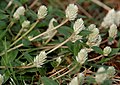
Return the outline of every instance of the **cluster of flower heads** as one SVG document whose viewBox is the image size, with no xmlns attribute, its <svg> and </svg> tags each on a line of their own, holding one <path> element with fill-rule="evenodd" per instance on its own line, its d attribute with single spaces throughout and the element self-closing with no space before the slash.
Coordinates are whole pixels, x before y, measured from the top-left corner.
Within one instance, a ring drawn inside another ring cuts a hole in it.
<svg viewBox="0 0 120 85">
<path fill-rule="evenodd" d="M 97 25 L 92 24 L 88 27 L 87 31 L 88 30 L 92 32 L 87 36 L 87 40 L 86 44 L 91 48 L 83 48 L 79 51 L 77 56 L 76 57 L 77 62 L 81 64 L 82 66 L 87 59 L 89 50 L 90 51 L 92 51 L 92 46 L 99 46 L 102 40 L 100 35 L 99 33 L 99 29 L 95 26 Z M 104 19 L 104 20 L 101 25 L 101 26 L 106 28 L 110 27 L 109 32 L 108 30 L 109 36 L 109 37 L 116 38 L 117 32 L 117 26 L 119 26 L 120 24 L 120 17 L 117 16 L 120 16 L 120 12 L 119 11 L 117 12 L 113 9 L 111 10 L 110 10 Z M 110 67 L 106 70 L 104 67 L 100 67 L 98 70 L 96 76 L 95 74 L 95 79 L 97 83 L 101 83 L 108 78 L 114 77 L 115 71 L 114 67 Z M 74 35 L 71 40 L 73 42 L 80 40 L 80 42 L 82 38 L 83 37 L 78 34 L 83 30 L 85 30 L 84 22 L 81 18 L 76 20 L 73 26 L 74 34 Z M 73 4 L 69 4 L 66 9 L 65 11 L 66 15 L 66 17 L 69 21 L 74 20 L 77 16 L 78 12 L 78 8 L 77 5 Z M 37 67 L 41 67 L 44 63 L 46 61 L 47 55 L 45 52 L 46 51 L 41 51 L 39 55 L 37 55 L 34 59 L 33 66 Z M 70 85 L 77 85 L 82 84 L 82 83 L 84 80 L 84 75 L 83 73 L 79 73 L 76 77 L 73 78 L 69 84 Z M 38 19 L 44 19 L 47 14 L 47 10 L 46 6 L 43 5 L 39 7 L 37 15 Z M 22 5 L 21 7 L 19 7 L 13 15 L 13 18 L 17 20 L 20 19 L 20 16 L 25 14 L 25 9 Z M 43 38 L 48 38 L 52 35 L 55 30 L 50 31 L 52 28 L 53 30 L 54 26 L 53 22 L 57 22 L 57 20 L 53 18 L 50 21 L 49 26 L 47 30 L 48 31 L 49 31 Z M 106 46 L 103 50 L 103 54 L 104 56 L 108 56 L 110 53 L 112 49 L 108 46 Z M 30 23 L 30 21 L 26 20 L 22 23 L 22 28 L 25 28 L 29 27 Z M 3 78 L 0 74 L 0 81 L 1 83 Z M 61 58 L 60 57 L 57 61 L 60 63 L 61 62 Z M 105 71 L 107 72 L 104 72 Z M 101 73 L 102 72 L 104 73 Z"/>
<path fill-rule="evenodd" d="M 100 67 L 97 72 L 95 76 L 95 79 L 98 84 L 100 84 L 104 82 L 104 81 L 113 77 L 114 77 L 115 73 L 115 68 L 113 66 L 109 66 L 108 69 L 103 68 L 105 67 Z"/>
<path fill-rule="evenodd" d="M 111 26 L 112 24 L 116 24 L 114 25 L 119 26 L 120 24 L 120 11 L 116 11 L 113 9 L 109 10 L 109 11 L 106 16 L 105 16 L 103 21 L 101 25 L 102 27 L 107 28 Z"/>
</svg>

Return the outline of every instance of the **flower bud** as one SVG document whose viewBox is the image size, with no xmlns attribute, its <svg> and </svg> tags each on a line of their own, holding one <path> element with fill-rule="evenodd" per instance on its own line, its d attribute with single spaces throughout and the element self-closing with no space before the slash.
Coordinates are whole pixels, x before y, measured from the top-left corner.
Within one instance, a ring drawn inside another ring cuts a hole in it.
<svg viewBox="0 0 120 85">
<path fill-rule="evenodd" d="M 22 6 L 20 6 L 13 15 L 13 16 L 15 19 L 19 19 L 22 14 L 23 16 L 25 12 L 25 8 Z"/>
<path fill-rule="evenodd" d="M 94 24 L 90 24 L 92 25 L 88 26 L 88 30 L 91 31 L 95 28 L 96 28 L 96 25 Z"/>
<path fill-rule="evenodd" d="M 37 58 L 34 58 L 34 63 L 32 64 L 36 67 L 41 67 L 44 63 L 46 61 L 47 55 L 46 57 L 47 53 L 46 55 L 45 51 L 41 51 L 43 52 L 39 52 L 41 53 L 35 57 Z"/>
<path fill-rule="evenodd" d="M 78 19 L 77 19 L 74 24 L 73 27 L 75 34 L 79 34 L 81 31 L 85 29 L 84 22 L 82 19 L 82 18 Z"/>
<path fill-rule="evenodd" d="M 108 56 L 112 50 L 111 47 L 107 46 L 103 49 L 103 54 L 104 56 Z"/>
<path fill-rule="evenodd" d="M 46 6 L 43 5 L 39 7 L 37 17 L 38 15 L 38 19 L 42 19 L 45 18 L 46 14 L 47 16 L 47 10 Z"/>
<path fill-rule="evenodd" d="M 26 28 L 30 26 L 30 21 L 27 20 L 22 23 L 22 28 Z"/>
<path fill-rule="evenodd" d="M 118 32 L 117 27 L 115 24 L 112 24 L 110 27 L 109 31 L 108 31 L 109 33 L 109 37 L 114 38 L 116 38 L 117 34 L 117 30 Z"/>
<path fill-rule="evenodd" d="M 4 80 L 2 75 L 0 73 L 0 85 L 2 85 L 3 81 Z"/>
<path fill-rule="evenodd" d="M 61 57 L 59 57 L 55 60 L 58 62 L 58 66 L 60 64 L 62 60 Z"/>
<path fill-rule="evenodd" d="M 107 73 L 105 72 L 105 68 L 104 67 L 100 67 L 97 72 L 95 76 L 95 79 L 98 84 L 100 84 L 104 82 L 107 78 Z"/>
<path fill-rule="evenodd" d="M 70 20 L 75 20 L 75 18 L 76 18 L 78 13 L 76 12 L 78 12 L 78 8 L 77 5 L 71 4 L 69 4 L 66 9 L 65 11 L 66 15 L 66 19 L 67 18 Z"/>
<path fill-rule="evenodd" d="M 78 56 L 76 56 L 76 58 L 77 62 L 81 64 L 82 65 L 87 59 L 88 54 L 86 50 L 85 49 L 81 49 L 79 53 L 78 52 Z"/>
<path fill-rule="evenodd" d="M 109 66 L 107 70 L 107 74 L 108 78 L 114 77 L 115 73 L 115 68 L 113 66 Z"/>
</svg>

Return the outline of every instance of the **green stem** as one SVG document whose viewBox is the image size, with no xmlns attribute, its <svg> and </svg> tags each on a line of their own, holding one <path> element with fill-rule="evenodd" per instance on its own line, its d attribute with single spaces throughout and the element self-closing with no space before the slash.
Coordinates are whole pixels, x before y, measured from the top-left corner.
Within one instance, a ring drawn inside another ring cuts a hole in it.
<svg viewBox="0 0 120 85">
<path fill-rule="evenodd" d="M 9 46 L 12 47 L 14 45 L 24 37 L 32 31 L 35 26 L 36 26 L 39 21 L 38 19 L 25 34 L 24 34 L 14 42 Z"/>
</svg>

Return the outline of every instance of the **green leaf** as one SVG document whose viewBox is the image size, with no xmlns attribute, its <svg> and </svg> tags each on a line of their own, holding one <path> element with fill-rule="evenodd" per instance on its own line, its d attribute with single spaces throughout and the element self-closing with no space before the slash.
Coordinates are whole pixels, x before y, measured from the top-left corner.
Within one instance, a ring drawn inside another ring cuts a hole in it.
<svg viewBox="0 0 120 85">
<path fill-rule="evenodd" d="M 17 56 L 18 52 L 18 50 L 13 50 L 15 51 L 10 51 L 12 52 L 8 53 L 8 59 L 7 57 L 8 60 L 6 61 L 13 62 Z"/>
<path fill-rule="evenodd" d="M 2 21 L 0 21 L 0 29 L 4 29 L 7 25 L 6 22 Z"/>
<path fill-rule="evenodd" d="M 29 46 L 31 43 L 28 39 L 23 39 L 22 42 L 25 47 Z"/>
<path fill-rule="evenodd" d="M 87 36 L 93 32 L 86 30 L 82 30 L 79 34 L 82 36 Z"/>
<path fill-rule="evenodd" d="M 69 37 L 71 35 L 72 31 L 73 30 L 69 27 L 65 26 L 61 26 L 59 30 L 58 28 L 58 32 L 66 37 Z"/>
<path fill-rule="evenodd" d="M 108 55 L 111 56 L 112 56 L 116 54 L 117 52 L 118 54 L 118 52 L 120 49 L 120 48 L 112 48 L 112 50 L 110 54 Z"/>
<path fill-rule="evenodd" d="M 33 62 L 33 59 L 31 55 L 26 52 L 25 54 L 24 52 L 24 56 L 30 63 Z"/>
<path fill-rule="evenodd" d="M 103 52 L 101 48 L 96 46 L 93 46 L 92 48 L 96 53 L 103 54 Z"/>
<path fill-rule="evenodd" d="M 53 80 L 46 77 L 42 77 L 41 79 L 42 79 L 44 85 L 60 85 L 58 83 Z"/>
</svg>

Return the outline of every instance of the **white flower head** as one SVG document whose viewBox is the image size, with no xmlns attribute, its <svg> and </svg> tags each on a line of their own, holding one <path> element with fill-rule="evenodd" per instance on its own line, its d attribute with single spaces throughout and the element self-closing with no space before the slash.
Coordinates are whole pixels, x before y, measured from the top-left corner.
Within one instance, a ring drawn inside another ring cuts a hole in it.
<svg viewBox="0 0 120 85">
<path fill-rule="evenodd" d="M 116 38 L 117 34 L 117 30 L 118 32 L 117 27 L 115 24 L 112 24 L 110 27 L 109 31 L 108 31 L 109 33 L 109 37 L 114 38 Z"/>
<path fill-rule="evenodd" d="M 96 28 L 96 25 L 94 24 L 90 24 L 92 25 L 88 26 L 88 30 L 91 31 L 95 28 Z"/>
<path fill-rule="evenodd" d="M 61 57 L 59 57 L 55 60 L 58 62 L 58 66 L 60 64 L 62 60 Z"/>
<path fill-rule="evenodd" d="M 79 34 L 81 31 L 85 29 L 84 22 L 82 19 L 82 18 L 78 19 L 77 19 L 74 24 L 73 27 L 75 34 Z"/>
<path fill-rule="evenodd" d="M 108 56 L 112 50 L 111 47 L 107 46 L 103 49 L 103 54 L 104 56 Z"/>
<path fill-rule="evenodd" d="M 97 83 L 102 83 L 107 79 L 107 75 L 106 71 L 104 67 L 100 67 L 98 70 L 96 76 L 95 74 L 95 79 Z"/>
<path fill-rule="evenodd" d="M 0 85 L 2 85 L 4 79 L 2 75 L 0 73 Z"/>
<path fill-rule="evenodd" d="M 39 55 L 36 56 L 36 58 L 34 58 L 34 63 L 32 64 L 36 67 L 41 67 L 44 63 L 46 61 L 47 55 L 46 57 L 47 53 L 46 55 L 45 51 L 41 51 Z"/>
<path fill-rule="evenodd" d="M 109 66 L 107 70 L 107 74 L 108 78 L 110 78 L 114 77 L 114 76 L 116 72 L 115 73 L 115 68 L 113 66 Z"/>
<path fill-rule="evenodd" d="M 120 24 L 120 11 L 119 11 L 117 12 L 116 13 L 115 22 L 118 27 Z"/>
<path fill-rule="evenodd" d="M 85 49 L 81 49 L 79 53 L 78 51 L 78 56 L 76 56 L 76 58 L 77 62 L 78 62 L 82 65 L 87 59 L 88 54 L 86 50 Z"/>
<path fill-rule="evenodd" d="M 93 33 L 89 34 L 88 39 L 90 42 L 94 42 L 98 36 L 99 34 L 99 29 L 97 28 L 95 28 L 90 31 Z"/>
<path fill-rule="evenodd" d="M 22 28 L 26 28 L 30 26 L 30 21 L 26 20 L 22 23 Z"/>
<path fill-rule="evenodd" d="M 13 15 L 13 16 L 15 19 L 19 19 L 22 14 L 23 16 L 25 12 L 25 8 L 22 6 L 20 6 L 15 12 Z"/>
<path fill-rule="evenodd" d="M 47 7 L 43 5 L 39 7 L 37 17 L 39 18 L 37 19 L 41 19 L 45 18 L 46 14 L 47 16 Z"/>
<path fill-rule="evenodd" d="M 116 19 L 115 15 L 116 17 L 116 13 L 114 9 L 113 9 L 109 11 L 105 17 L 101 25 L 103 27 L 107 28 L 111 26 L 111 24 L 114 24 L 115 22 L 115 17 Z"/>
<path fill-rule="evenodd" d="M 49 26 L 47 30 L 48 31 L 51 31 L 49 32 L 42 38 L 44 39 L 48 38 L 52 36 L 54 32 L 54 30 L 52 31 L 49 30 L 52 30 L 54 28 L 54 24 L 53 23 L 58 21 L 54 18 L 52 18 L 49 23 Z"/>
<path fill-rule="evenodd" d="M 69 84 L 70 85 L 82 85 L 84 81 L 85 76 L 84 75 L 83 73 L 79 73 L 76 77 L 73 78 Z"/>
<path fill-rule="evenodd" d="M 78 12 L 78 8 L 77 5 L 71 4 L 69 4 L 66 9 L 65 11 L 66 15 L 66 19 L 67 18 L 70 20 L 75 20 L 75 18 L 76 18 L 78 13 L 76 12 Z"/>
<path fill-rule="evenodd" d="M 70 85 L 78 85 L 78 81 L 77 77 L 74 77 L 69 84 Z"/>
<path fill-rule="evenodd" d="M 90 41 L 90 37 L 86 43 L 87 45 L 91 47 L 95 46 L 99 46 L 102 40 L 101 36 L 99 34 L 95 39 L 91 40 Z"/>
</svg>

